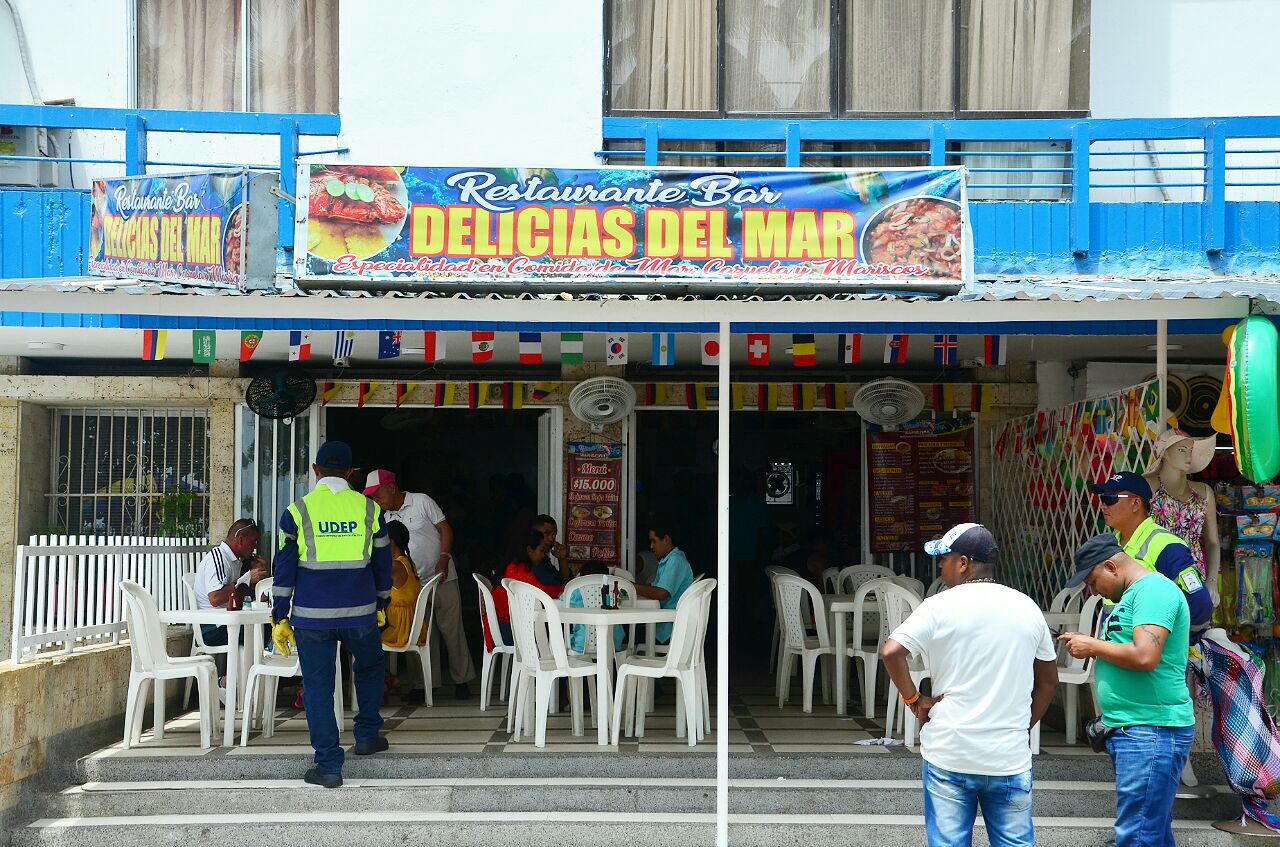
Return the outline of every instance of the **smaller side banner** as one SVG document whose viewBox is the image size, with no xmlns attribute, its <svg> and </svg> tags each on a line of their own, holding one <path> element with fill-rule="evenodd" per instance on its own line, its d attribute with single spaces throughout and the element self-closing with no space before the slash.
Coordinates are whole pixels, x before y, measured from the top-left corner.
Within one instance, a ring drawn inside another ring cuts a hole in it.
<svg viewBox="0 0 1280 847">
<path fill-rule="evenodd" d="M 611 566 L 620 564 L 622 472 L 622 445 L 571 441 L 568 445 L 569 471 L 565 540 L 570 560 L 575 562 L 598 561 Z"/>
<path fill-rule="evenodd" d="M 113 277 L 134 277 L 161 281 L 241 284 L 245 278 L 249 208 L 249 173 L 244 170 L 130 177 L 93 181 L 88 269 L 90 274 Z"/>
</svg>

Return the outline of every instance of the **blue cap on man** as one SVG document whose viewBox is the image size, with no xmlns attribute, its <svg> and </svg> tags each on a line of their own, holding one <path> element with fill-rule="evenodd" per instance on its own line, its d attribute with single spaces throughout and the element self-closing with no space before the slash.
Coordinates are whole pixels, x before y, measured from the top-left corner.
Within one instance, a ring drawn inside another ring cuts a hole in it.
<svg viewBox="0 0 1280 847">
<path fill-rule="evenodd" d="M 352 451 L 347 443 L 340 441 L 327 441 L 318 449 L 315 460 L 315 465 L 328 470 L 349 470 L 352 466 Z"/>
<path fill-rule="evenodd" d="M 1150 485 L 1143 476 L 1132 472 L 1120 472 L 1114 474 L 1105 481 L 1101 483 L 1091 485 L 1090 490 L 1096 494 L 1111 494 L 1128 493 L 1133 494 L 1147 501 L 1151 501 L 1152 493 Z"/>
</svg>

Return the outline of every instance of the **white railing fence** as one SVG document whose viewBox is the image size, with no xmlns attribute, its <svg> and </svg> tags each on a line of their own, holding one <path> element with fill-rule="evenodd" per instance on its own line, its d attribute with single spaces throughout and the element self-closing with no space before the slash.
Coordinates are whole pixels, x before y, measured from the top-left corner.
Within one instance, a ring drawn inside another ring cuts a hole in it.
<svg viewBox="0 0 1280 847">
<path fill-rule="evenodd" d="M 994 530 L 1001 549 L 1001 566 L 1006 581 L 1046 605 L 1072 574 L 1074 552 L 1084 540 L 1104 529 L 1098 502 L 1088 487 L 1119 471 L 1143 472 L 1149 461 L 1160 418 L 1159 383 L 1149 382 L 1102 396 L 999 423 L 991 433 L 992 465 L 995 485 Z"/>
<path fill-rule="evenodd" d="M 63 652 L 70 653 L 79 647 L 118 642 L 125 633 L 124 606 L 118 583 L 125 578 L 139 583 L 153 595 L 161 611 L 181 609 L 189 605 L 181 582 L 183 574 L 194 573 L 199 560 L 210 547 L 205 539 L 126 536 L 31 536 L 29 544 L 16 547 L 16 578 L 13 612 L 12 661 L 19 662 L 60 643 Z"/>
</svg>

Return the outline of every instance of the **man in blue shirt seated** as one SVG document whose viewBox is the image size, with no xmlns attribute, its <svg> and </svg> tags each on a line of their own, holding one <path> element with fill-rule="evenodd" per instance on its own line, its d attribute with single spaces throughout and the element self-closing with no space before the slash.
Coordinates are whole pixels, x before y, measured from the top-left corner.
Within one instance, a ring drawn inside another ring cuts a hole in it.
<svg viewBox="0 0 1280 847">
<path fill-rule="evenodd" d="M 692 569 L 685 554 L 675 545 L 670 524 L 660 521 L 655 521 L 648 532 L 650 549 L 659 560 L 657 574 L 652 585 L 636 583 L 636 592 L 642 597 L 659 600 L 663 609 L 674 609 L 683 593 L 693 582 Z M 654 635 L 657 641 L 664 644 L 669 642 L 673 627 L 670 622 L 656 624 Z"/>
</svg>

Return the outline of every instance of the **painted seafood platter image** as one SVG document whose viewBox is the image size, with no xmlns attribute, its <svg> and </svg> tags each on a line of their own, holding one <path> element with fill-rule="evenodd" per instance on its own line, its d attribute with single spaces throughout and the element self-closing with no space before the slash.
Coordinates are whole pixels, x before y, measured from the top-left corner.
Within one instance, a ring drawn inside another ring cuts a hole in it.
<svg viewBox="0 0 1280 847">
<path fill-rule="evenodd" d="M 931 276 L 957 278 L 962 274 L 962 221 L 959 204 L 947 198 L 920 196 L 894 202 L 877 211 L 862 233 L 862 248 L 864 260 L 869 263 L 920 265 L 927 269 Z"/>
<path fill-rule="evenodd" d="M 407 216 L 408 194 L 401 176 L 402 169 L 390 166 L 314 165 L 311 169 L 308 192 L 308 253 L 329 262 L 347 254 L 365 260 L 381 252 L 399 236 Z"/>
</svg>

